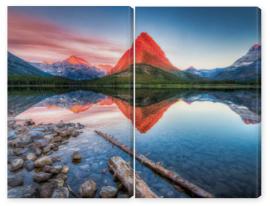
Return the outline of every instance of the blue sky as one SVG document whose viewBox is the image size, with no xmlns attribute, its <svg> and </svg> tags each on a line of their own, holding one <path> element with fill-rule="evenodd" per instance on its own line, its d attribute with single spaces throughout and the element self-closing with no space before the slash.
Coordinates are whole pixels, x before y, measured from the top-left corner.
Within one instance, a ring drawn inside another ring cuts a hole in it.
<svg viewBox="0 0 270 206">
<path fill-rule="evenodd" d="M 142 32 L 146 32 L 153 37 L 165 52 L 170 61 L 176 66 L 182 69 L 192 66 L 199 68 L 211 69 L 211 68 L 227 66 L 231 64 L 242 55 L 246 53 L 251 46 L 256 43 L 260 43 L 259 22 L 259 9 L 250 7 L 240 7 L 236 8 L 228 7 L 221 8 L 209 7 L 201 7 L 194 8 L 184 7 L 180 8 L 176 7 L 140 7 L 136 9 L 136 36 Z"/>
</svg>

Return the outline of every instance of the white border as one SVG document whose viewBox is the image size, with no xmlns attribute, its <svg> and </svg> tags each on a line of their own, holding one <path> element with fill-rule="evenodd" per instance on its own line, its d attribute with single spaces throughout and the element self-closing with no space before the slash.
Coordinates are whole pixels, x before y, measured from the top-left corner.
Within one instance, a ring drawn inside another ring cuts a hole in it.
<svg viewBox="0 0 270 206">
<path fill-rule="evenodd" d="M 269 94 L 270 83 L 270 51 L 269 41 L 270 35 L 270 9 L 268 0 L 247 0 L 243 1 L 239 0 L 187 0 L 137 0 L 64 0 L 1 0 L 0 5 L 0 42 L 0 86 L 1 90 L 0 97 L 0 112 L 1 116 L 0 127 L 0 146 L 1 144 L 0 154 L 2 166 L 1 173 L 0 199 L 2 205 L 19 205 L 36 206 L 38 203 L 40 206 L 49 204 L 53 205 L 60 204 L 67 206 L 78 204 L 83 206 L 91 204 L 104 206 L 109 204 L 111 206 L 127 205 L 131 206 L 140 204 L 141 206 L 148 205 L 153 205 L 157 206 L 164 205 L 205 205 L 209 206 L 222 205 L 236 205 L 240 206 L 259 205 L 269 205 L 270 201 L 270 153 L 270 92 Z M 63 200 L 47 199 L 6 199 L 7 189 L 7 180 L 6 176 L 7 166 L 6 162 L 7 146 L 6 134 L 7 134 L 7 71 L 6 67 L 7 63 L 7 5 L 14 6 L 30 6 L 34 5 L 39 6 L 77 6 L 81 5 L 96 6 L 130 6 L 134 8 L 136 6 L 259 6 L 262 10 L 262 51 L 263 59 L 262 66 L 263 70 L 262 81 L 262 197 L 255 199 L 155 199 L 90 199 L 67 199 Z"/>
</svg>

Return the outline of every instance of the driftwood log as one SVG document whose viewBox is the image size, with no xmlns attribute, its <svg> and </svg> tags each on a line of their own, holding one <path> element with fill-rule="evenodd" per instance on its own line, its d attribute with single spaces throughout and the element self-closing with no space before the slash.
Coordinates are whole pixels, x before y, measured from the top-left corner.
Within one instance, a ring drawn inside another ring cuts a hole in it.
<svg viewBox="0 0 270 206">
<path fill-rule="evenodd" d="M 110 169 L 119 180 L 122 184 L 127 190 L 129 194 L 129 195 L 133 195 L 134 176 L 132 175 L 134 174 L 133 170 L 128 163 L 118 156 L 115 156 L 110 159 L 108 164 Z M 158 197 L 147 185 L 141 178 L 138 174 L 136 174 L 135 185 L 135 187 L 136 197 L 147 198 L 154 198 Z"/>
<path fill-rule="evenodd" d="M 167 169 L 163 167 L 163 166 L 152 161 L 143 155 L 135 153 L 135 158 L 143 164 L 154 171 L 155 172 L 162 176 L 166 178 L 175 184 L 179 186 L 192 196 L 206 198 L 211 198 L 215 196 L 196 185 L 192 183 L 185 179 L 175 172 Z M 134 156 L 133 151 L 125 145 L 119 142 L 118 140 L 107 134 L 96 130 L 95 132 L 106 140 L 119 148 L 125 152 L 132 156 Z"/>
</svg>

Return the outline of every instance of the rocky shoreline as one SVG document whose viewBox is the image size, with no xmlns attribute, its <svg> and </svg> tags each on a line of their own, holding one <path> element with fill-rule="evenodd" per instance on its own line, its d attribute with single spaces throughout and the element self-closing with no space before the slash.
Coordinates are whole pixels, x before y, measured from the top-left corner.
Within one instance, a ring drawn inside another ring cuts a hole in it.
<svg viewBox="0 0 270 206">
<path fill-rule="evenodd" d="M 83 184 L 80 185 L 78 192 L 74 193 L 67 183 L 67 179 L 69 171 L 69 167 L 61 162 L 61 157 L 54 155 L 54 152 L 58 150 L 59 146 L 68 143 L 69 139 L 78 137 L 83 131 L 84 125 L 77 123 L 68 123 L 60 122 L 56 124 L 36 124 L 31 120 L 25 120 L 19 123 L 13 118 L 9 118 L 8 123 L 8 198 L 74 198 L 74 197 L 89 198 L 96 197 L 97 187 L 96 182 L 91 179 L 86 180 Z M 123 197 L 129 197 L 122 194 L 118 194 L 119 188 L 105 184 L 101 189 L 98 196 L 104 198 Z M 78 163 L 82 158 L 79 151 L 74 151 L 70 158 L 74 164 Z M 25 176 L 31 177 L 30 180 L 25 180 Z"/>
</svg>

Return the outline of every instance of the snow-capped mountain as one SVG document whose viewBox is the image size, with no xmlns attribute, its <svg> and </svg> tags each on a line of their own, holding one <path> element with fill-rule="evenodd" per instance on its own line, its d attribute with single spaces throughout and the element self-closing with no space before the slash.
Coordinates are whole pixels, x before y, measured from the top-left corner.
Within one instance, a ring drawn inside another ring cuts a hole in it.
<svg viewBox="0 0 270 206">
<path fill-rule="evenodd" d="M 32 63 L 32 65 L 38 68 L 43 71 L 55 76 L 59 76 L 74 80 L 89 80 L 97 78 L 99 78 L 105 75 L 105 72 L 101 70 L 94 66 L 89 65 L 89 63 L 85 60 L 79 57 L 74 56 L 70 56 L 70 57 L 63 61 L 57 62 L 51 64 L 45 63 Z"/>
<path fill-rule="evenodd" d="M 232 64 L 232 67 L 238 67 L 250 65 L 256 61 L 260 59 L 261 59 L 261 45 L 257 44 L 256 44 L 252 46 L 245 55 L 240 58 Z"/>
<path fill-rule="evenodd" d="M 208 70 L 202 69 L 189 68 L 185 70 L 185 72 L 197 75 L 204 78 L 211 80 L 220 81 L 251 81 L 255 80 L 255 81 L 259 80 L 261 72 L 261 46 L 258 44 L 254 44 L 248 51 L 245 55 L 238 59 L 230 66 L 223 68 L 217 68 Z"/>
</svg>

